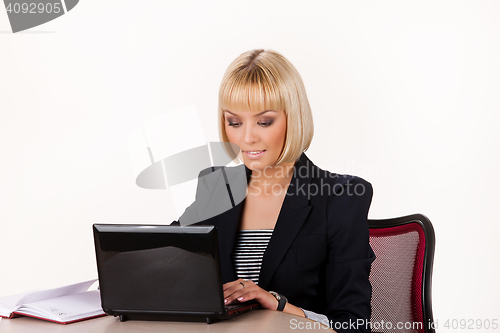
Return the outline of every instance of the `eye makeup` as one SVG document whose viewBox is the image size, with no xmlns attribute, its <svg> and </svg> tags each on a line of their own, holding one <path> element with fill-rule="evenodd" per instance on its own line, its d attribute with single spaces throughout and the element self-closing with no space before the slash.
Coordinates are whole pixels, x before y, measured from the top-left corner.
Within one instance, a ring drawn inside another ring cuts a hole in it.
<svg viewBox="0 0 500 333">
<path fill-rule="evenodd" d="M 233 127 L 239 127 L 241 124 L 241 122 L 238 117 L 231 116 L 227 116 L 229 117 L 226 117 L 227 125 Z M 275 119 L 274 118 L 264 117 L 266 118 L 259 119 L 257 122 L 258 125 L 263 127 L 267 127 L 273 124 L 273 123 Z"/>
<path fill-rule="evenodd" d="M 257 124 L 263 127 L 267 127 L 273 124 L 274 120 L 275 119 L 264 119 L 264 120 L 257 122 Z"/>
</svg>

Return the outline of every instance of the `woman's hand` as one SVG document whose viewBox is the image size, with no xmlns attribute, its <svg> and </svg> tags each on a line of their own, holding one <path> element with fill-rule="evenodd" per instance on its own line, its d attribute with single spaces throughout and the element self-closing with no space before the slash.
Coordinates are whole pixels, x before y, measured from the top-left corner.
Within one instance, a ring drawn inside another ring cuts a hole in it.
<svg viewBox="0 0 500 333">
<path fill-rule="evenodd" d="M 223 285 L 225 304 L 231 304 L 237 302 L 245 302 L 251 300 L 257 301 L 265 309 L 277 310 L 278 302 L 275 297 L 265 290 L 261 288 L 252 281 L 248 280 L 239 279 Z M 301 308 L 295 306 L 287 302 L 283 311 L 284 312 L 296 315 L 301 317 L 305 317 L 305 315 Z"/>
<path fill-rule="evenodd" d="M 252 281 L 248 280 L 239 279 L 234 281 L 227 283 L 223 285 L 225 304 L 229 304 L 239 302 L 245 302 L 250 300 L 254 300 L 258 302 L 264 308 L 269 309 L 276 310 L 278 306 L 278 302 L 275 297 L 265 290 L 261 288 Z"/>
</svg>

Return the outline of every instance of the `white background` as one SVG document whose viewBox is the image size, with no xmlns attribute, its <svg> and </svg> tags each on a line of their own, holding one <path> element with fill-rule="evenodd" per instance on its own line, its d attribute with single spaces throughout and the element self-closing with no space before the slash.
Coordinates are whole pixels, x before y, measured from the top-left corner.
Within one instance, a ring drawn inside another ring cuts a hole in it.
<svg viewBox="0 0 500 333">
<path fill-rule="evenodd" d="M 375 191 L 369 218 L 395 217 L 420 212 L 428 216 L 434 224 L 437 239 L 433 281 L 433 308 L 441 333 L 446 319 L 500 319 L 499 229 L 500 141 L 500 1 L 194 1 L 82 0 L 73 10 L 58 19 L 22 33 L 12 34 L 5 10 L 0 11 L 0 296 L 38 288 L 49 288 L 97 277 L 91 225 L 97 221 L 169 224 L 176 216 L 168 190 L 147 190 L 136 187 L 128 149 L 128 136 L 139 124 L 161 113 L 195 103 L 207 140 L 218 140 L 216 114 L 218 85 L 228 64 L 241 53 L 254 48 L 271 48 L 283 54 L 297 67 L 305 82 L 315 121 L 315 137 L 307 155 L 319 166 L 334 172 L 356 174 L 371 182 Z"/>
</svg>

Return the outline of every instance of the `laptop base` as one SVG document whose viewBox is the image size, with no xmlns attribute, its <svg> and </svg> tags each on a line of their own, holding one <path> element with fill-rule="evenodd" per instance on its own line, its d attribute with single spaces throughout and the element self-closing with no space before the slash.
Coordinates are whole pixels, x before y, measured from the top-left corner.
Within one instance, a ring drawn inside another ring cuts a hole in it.
<svg viewBox="0 0 500 333">
<path fill-rule="evenodd" d="M 205 322 L 208 324 L 218 321 L 227 319 L 252 310 L 260 308 L 260 305 L 255 302 L 252 301 L 244 303 L 240 306 L 228 311 L 224 312 L 200 313 L 184 313 L 162 312 L 151 313 L 151 312 L 117 311 L 104 311 L 107 313 L 116 317 L 118 316 L 120 321 L 123 322 L 130 320 L 149 321 L 167 321 L 190 322 Z"/>
<path fill-rule="evenodd" d="M 142 321 L 168 321 L 189 322 L 205 322 L 209 324 L 213 323 L 216 319 L 211 316 L 199 316 L 177 315 L 162 315 L 140 314 L 129 314 L 127 315 L 118 315 L 120 322 L 124 322 L 130 320 L 137 321 L 135 320 Z"/>
</svg>

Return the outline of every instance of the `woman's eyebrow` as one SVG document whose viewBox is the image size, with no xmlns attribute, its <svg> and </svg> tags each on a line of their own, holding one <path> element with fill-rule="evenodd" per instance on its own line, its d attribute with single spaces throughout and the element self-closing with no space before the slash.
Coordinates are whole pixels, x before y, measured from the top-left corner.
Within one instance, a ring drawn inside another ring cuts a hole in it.
<svg viewBox="0 0 500 333">
<path fill-rule="evenodd" d="M 259 113 L 254 116 L 256 117 L 262 115 L 268 112 L 277 112 L 274 110 L 266 110 L 264 111 Z M 237 114 L 233 113 L 232 112 L 228 110 L 224 110 L 224 112 L 228 113 L 234 116 L 238 116 Z"/>
</svg>

